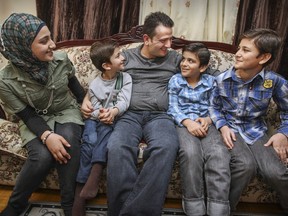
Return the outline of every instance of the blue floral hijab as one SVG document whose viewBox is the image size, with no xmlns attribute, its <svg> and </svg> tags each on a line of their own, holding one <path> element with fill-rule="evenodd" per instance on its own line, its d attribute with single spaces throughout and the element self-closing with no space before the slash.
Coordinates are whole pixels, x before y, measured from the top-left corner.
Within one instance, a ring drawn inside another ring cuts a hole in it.
<svg viewBox="0 0 288 216">
<path fill-rule="evenodd" d="M 48 63 L 38 60 L 33 54 L 31 48 L 32 43 L 42 27 L 46 25 L 43 21 L 36 17 L 30 14 L 20 13 L 13 13 L 5 20 L 2 26 L 0 39 L 1 39 L 0 47 L 0 51 L 2 55 L 16 66 L 29 74 L 31 78 L 42 84 L 46 85 L 48 78 Z"/>
</svg>

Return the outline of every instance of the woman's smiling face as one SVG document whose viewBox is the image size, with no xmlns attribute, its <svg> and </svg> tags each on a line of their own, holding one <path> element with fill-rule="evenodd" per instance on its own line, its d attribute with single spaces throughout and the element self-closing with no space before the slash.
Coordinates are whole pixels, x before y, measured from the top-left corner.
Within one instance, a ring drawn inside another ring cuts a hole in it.
<svg viewBox="0 0 288 216">
<path fill-rule="evenodd" d="M 35 38 L 31 46 L 31 49 L 33 54 L 38 60 L 46 62 L 53 60 L 53 50 L 57 47 L 51 38 L 51 34 L 47 26 L 43 26 Z"/>
</svg>

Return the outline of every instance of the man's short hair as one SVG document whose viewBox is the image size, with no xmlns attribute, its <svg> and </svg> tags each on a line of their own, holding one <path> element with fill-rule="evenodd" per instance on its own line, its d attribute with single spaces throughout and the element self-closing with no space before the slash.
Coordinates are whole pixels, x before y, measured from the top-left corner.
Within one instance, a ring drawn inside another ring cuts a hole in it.
<svg viewBox="0 0 288 216">
<path fill-rule="evenodd" d="M 162 12 L 158 11 L 159 12 L 153 12 L 146 16 L 143 27 L 143 34 L 147 34 L 151 39 L 156 34 L 155 31 L 156 27 L 157 27 L 160 25 L 171 28 L 174 26 L 174 22 L 173 21 L 169 16 Z"/>
</svg>

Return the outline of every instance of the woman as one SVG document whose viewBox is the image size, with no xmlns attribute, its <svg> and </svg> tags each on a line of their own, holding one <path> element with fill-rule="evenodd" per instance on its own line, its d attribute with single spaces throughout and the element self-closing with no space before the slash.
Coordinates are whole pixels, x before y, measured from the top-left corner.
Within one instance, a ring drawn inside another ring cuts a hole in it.
<svg viewBox="0 0 288 216">
<path fill-rule="evenodd" d="M 20 131 L 24 146 L 28 151 L 28 157 L 20 173 L 7 206 L 0 215 L 3 216 L 14 216 L 19 215 L 27 208 L 29 198 L 46 176 L 52 167 L 56 167 L 59 176 L 61 195 L 61 203 L 65 216 L 70 216 L 73 203 L 75 181 L 78 169 L 80 156 L 80 143 L 83 123 L 78 103 L 82 103 L 85 93 L 75 76 L 75 69 L 69 60 L 66 53 L 60 52 L 53 52 L 56 46 L 52 40 L 49 29 L 43 21 L 33 15 L 21 13 L 12 13 L 3 24 L 1 30 L 1 37 L 0 50 L 4 57 L 9 60 L 8 64 L 0 71 L 0 98 L 5 104 L 6 111 L 10 113 L 15 114 L 20 118 Z"/>
</svg>

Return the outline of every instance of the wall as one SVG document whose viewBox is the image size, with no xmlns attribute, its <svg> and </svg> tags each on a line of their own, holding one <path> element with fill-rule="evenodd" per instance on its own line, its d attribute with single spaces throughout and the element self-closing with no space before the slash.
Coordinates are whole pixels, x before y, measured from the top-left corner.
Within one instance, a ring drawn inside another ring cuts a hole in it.
<svg viewBox="0 0 288 216">
<path fill-rule="evenodd" d="M 0 6 L 1 4 L 0 11 L 0 24 L 4 23 L 3 22 L 11 13 L 16 12 L 22 12 L 29 13 L 35 15 L 36 15 L 36 1 L 34 0 L 0 0 Z"/>
<path fill-rule="evenodd" d="M 0 25 L 2 25 L 2 24 L 9 15 L 14 12 L 22 12 L 29 13 L 35 15 L 36 15 L 36 1 L 34 0 L 0 0 Z M 6 59 L 0 54 L 0 68 L 2 68 L 6 63 Z"/>
</svg>

